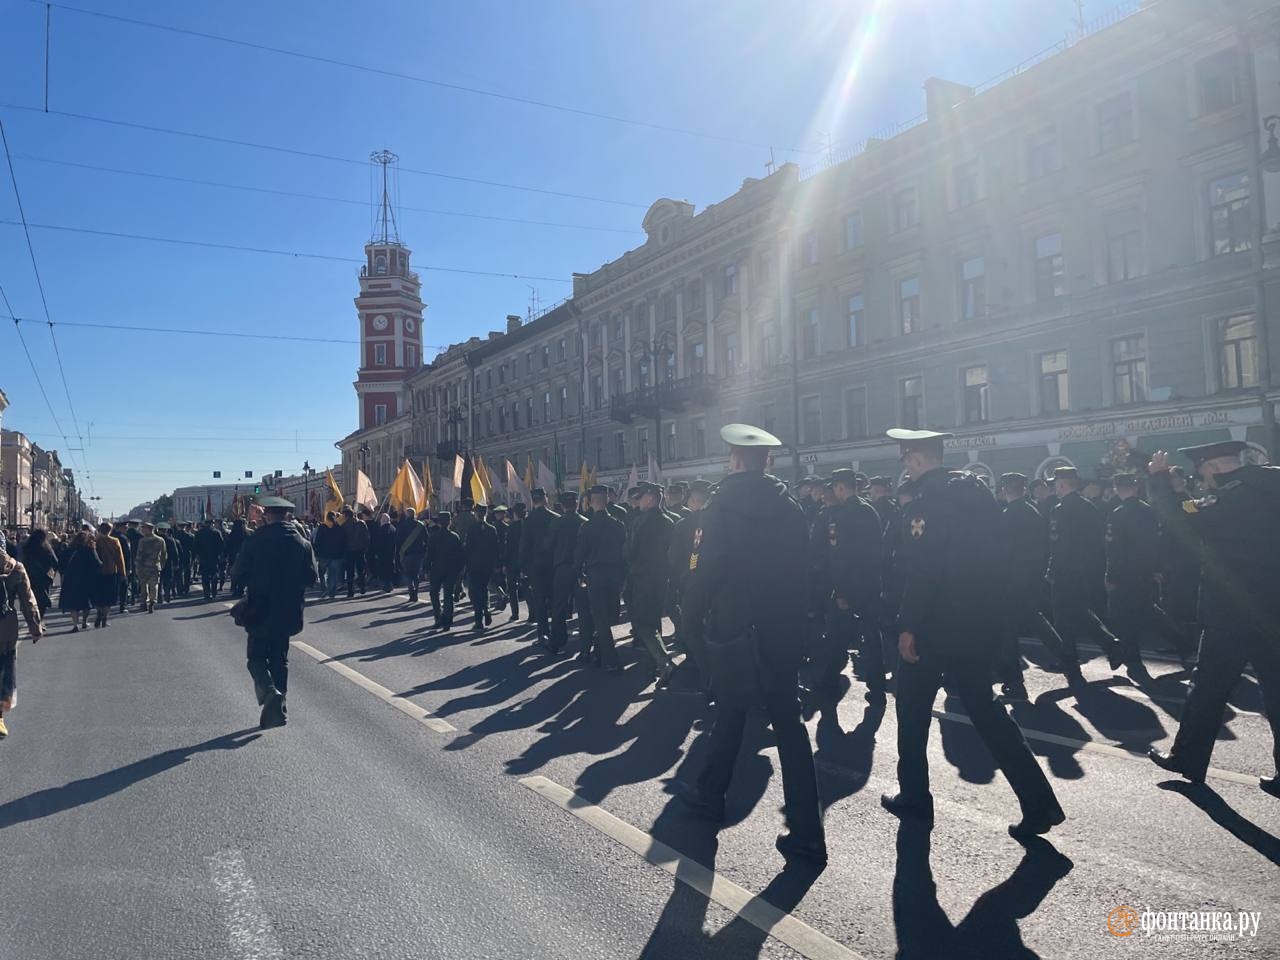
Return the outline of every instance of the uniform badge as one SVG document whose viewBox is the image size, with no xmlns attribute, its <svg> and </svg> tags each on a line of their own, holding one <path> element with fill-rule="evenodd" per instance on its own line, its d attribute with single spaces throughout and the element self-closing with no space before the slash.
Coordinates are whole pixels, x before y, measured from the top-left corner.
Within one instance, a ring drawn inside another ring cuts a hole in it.
<svg viewBox="0 0 1280 960">
<path fill-rule="evenodd" d="M 837 524 L 833 522 L 828 524 L 828 541 L 831 546 L 836 546 L 838 543 Z"/>
<path fill-rule="evenodd" d="M 702 542 L 703 532 L 701 526 L 695 530 L 692 544 L 694 552 L 699 549 Z"/>
<path fill-rule="evenodd" d="M 1049 528 L 1050 532 L 1050 539 L 1054 541 L 1058 540 L 1057 519 L 1051 519 Z"/>
<path fill-rule="evenodd" d="M 698 553 L 695 552 L 690 554 L 688 569 L 692 571 L 697 569 L 699 557 Z"/>
<path fill-rule="evenodd" d="M 926 523 L 925 518 L 921 517 L 912 518 L 911 525 L 911 536 L 915 539 L 919 539 L 924 535 Z"/>
<path fill-rule="evenodd" d="M 1106 527 L 1105 541 L 1109 543 L 1113 541 L 1113 535 L 1112 526 L 1109 522 Z"/>
</svg>

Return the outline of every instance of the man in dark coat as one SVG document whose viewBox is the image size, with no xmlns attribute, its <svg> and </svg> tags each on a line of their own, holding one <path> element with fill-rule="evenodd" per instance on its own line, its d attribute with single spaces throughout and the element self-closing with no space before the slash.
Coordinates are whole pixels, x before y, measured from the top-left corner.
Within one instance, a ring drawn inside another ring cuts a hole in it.
<svg viewBox="0 0 1280 960">
<path fill-rule="evenodd" d="M 1197 535 L 1202 561 L 1198 615 L 1204 626 L 1197 665 L 1172 748 L 1168 754 L 1153 748 L 1148 755 L 1159 766 L 1197 783 L 1204 780 L 1229 695 L 1247 664 L 1252 663 L 1263 692 L 1264 710 L 1273 736 L 1273 761 L 1280 771 L 1280 589 L 1280 468 L 1242 464 L 1245 442 L 1229 441 L 1179 450 L 1193 463 L 1205 486 L 1204 497 L 1179 503 L 1169 482 L 1166 452 L 1156 452 L 1148 466 L 1153 501 L 1166 516 L 1178 509 L 1190 522 L 1182 529 Z M 1280 773 L 1260 780 L 1261 789 L 1280 798 Z"/>
<path fill-rule="evenodd" d="M 1162 555 L 1164 559 L 1161 587 L 1161 604 L 1171 624 L 1177 652 L 1185 666 L 1194 659 L 1200 631 L 1197 614 L 1201 567 L 1199 539 L 1191 528 L 1192 521 L 1180 508 L 1181 504 L 1193 499 L 1188 490 L 1187 470 L 1179 466 L 1169 467 L 1169 488 L 1179 508 L 1170 512 L 1161 512 L 1162 528 Z"/>
<path fill-rule="evenodd" d="M 612 628 L 618 619 L 620 595 L 626 572 L 626 529 L 622 521 L 609 512 L 607 487 L 596 485 L 590 491 L 590 510 L 587 521 L 579 530 L 576 543 L 574 565 L 585 582 L 585 587 L 579 591 L 580 606 L 589 612 L 589 625 L 580 624 L 581 648 L 578 655 L 580 660 L 588 660 L 610 671 L 621 670 L 614 644 Z"/>
<path fill-rule="evenodd" d="M 134 539 L 129 537 L 125 521 L 115 521 L 112 535 L 120 542 L 125 562 L 125 575 L 118 580 L 118 607 L 119 613 L 124 614 L 129 598 L 130 592 L 130 583 L 133 578 L 133 555 Z"/>
<path fill-rule="evenodd" d="M 243 595 L 244 585 L 235 579 L 234 570 L 239 552 L 249 535 L 245 519 L 237 516 L 232 523 L 232 528 L 224 542 L 226 565 L 227 570 L 232 572 L 230 577 L 232 596 L 238 598 Z"/>
<path fill-rule="evenodd" d="M 1054 625 L 1062 639 L 1063 659 L 1061 666 L 1070 684 L 1083 683 L 1077 648 L 1077 640 L 1093 637 L 1108 650 L 1114 639 L 1098 617 L 1105 609 L 1106 596 L 1105 583 L 1106 558 L 1105 541 L 1105 521 L 1099 509 L 1081 495 L 1082 482 L 1076 468 L 1063 466 L 1056 469 L 1053 476 L 1058 501 L 1049 514 L 1050 536 L 1049 580 L 1051 584 Z"/>
<path fill-rule="evenodd" d="M 523 543 L 523 534 L 527 509 L 524 501 L 517 501 L 506 515 L 502 554 L 503 572 L 510 614 L 508 619 L 513 622 L 520 620 L 519 600 L 522 571 L 521 564 L 521 555 Z"/>
<path fill-rule="evenodd" d="M 670 540 L 674 522 L 663 508 L 663 488 L 655 483 L 641 481 L 640 513 L 631 530 L 628 546 L 628 561 L 629 611 L 634 637 L 648 654 L 657 687 L 663 687 L 667 683 L 673 668 L 671 653 L 661 636 L 668 572 Z"/>
<path fill-rule="evenodd" d="M 129 543 L 128 564 L 130 573 L 129 580 L 129 602 L 137 603 L 140 591 L 140 583 L 134 565 L 138 544 L 142 537 L 139 521 L 130 519 L 127 523 L 126 537 Z"/>
<path fill-rule="evenodd" d="M 370 545 L 371 534 L 367 522 L 356 515 L 350 506 L 344 506 L 342 510 L 344 520 L 341 526 L 344 536 L 345 545 L 344 570 L 347 595 L 349 599 L 354 597 L 357 585 L 362 596 L 366 591 L 366 555 Z"/>
<path fill-rule="evenodd" d="M 712 486 L 708 480 L 698 479 L 690 482 L 685 504 L 691 512 L 674 526 L 672 533 L 668 557 L 669 563 L 668 583 L 679 615 L 678 639 L 687 652 L 686 665 L 696 668 L 698 685 L 706 692 L 710 692 L 710 674 L 705 658 L 704 639 L 698 625 L 686 621 L 683 609 L 686 583 L 689 575 L 689 560 L 694 551 L 693 543 L 700 525 L 699 514 L 709 498 Z"/>
<path fill-rule="evenodd" d="M 827 580 L 831 587 L 827 619 L 827 659 L 819 667 L 819 683 L 829 688 L 838 680 L 851 648 L 861 645 L 863 653 L 860 668 L 868 687 L 867 699 L 880 703 L 885 702 L 885 665 L 880 633 L 881 567 L 883 554 L 881 521 L 875 510 L 858 495 L 857 475 L 851 468 L 833 470 L 831 479 L 836 502 L 828 512 L 825 532 Z"/>
<path fill-rule="evenodd" d="M 224 540 L 222 534 L 214 528 L 213 519 L 206 519 L 195 536 L 194 549 L 199 562 L 204 600 L 211 600 L 217 597 L 217 574 L 219 561 L 224 551 Z"/>
<path fill-rule="evenodd" d="M 442 511 L 435 516 L 436 524 L 428 540 L 427 566 L 429 571 L 431 604 L 436 627 L 447 630 L 452 627 L 455 601 L 455 586 L 465 564 L 465 553 L 463 544 L 451 527 L 451 513 Z"/>
<path fill-rule="evenodd" d="M 488 605 L 489 584 L 499 564 L 500 548 L 497 530 L 487 520 L 487 505 L 478 503 L 473 506 L 474 522 L 471 526 L 464 542 L 469 595 L 474 611 L 474 631 L 481 631 L 493 621 Z"/>
<path fill-rule="evenodd" d="M 1046 832 L 1066 818 L 1047 779 L 1016 723 L 993 695 L 990 679 L 1001 636 L 999 509 L 989 489 L 974 476 L 948 472 L 943 466 L 944 441 L 950 434 L 894 428 L 887 435 L 900 443 L 904 468 L 917 485 L 917 495 L 902 515 L 904 588 L 899 617 L 901 663 L 897 674 L 896 705 L 898 728 L 898 794 L 882 796 L 882 804 L 894 814 L 932 819 L 933 804 L 929 786 L 927 743 L 935 698 L 941 686 L 960 698 L 976 733 L 982 738 L 1019 800 L 1023 819 L 1008 830 L 1021 841 Z"/>
<path fill-rule="evenodd" d="M 1027 700 L 1027 694 L 1023 677 L 1019 638 L 1026 635 L 1038 638 L 1048 651 L 1062 662 L 1067 662 L 1061 639 L 1042 611 L 1046 590 L 1045 576 L 1047 571 L 1050 545 L 1048 523 L 1026 497 L 1027 477 L 1019 473 L 1007 473 L 1001 476 L 998 487 L 998 498 L 1004 502 L 1000 525 L 1000 543 L 1002 550 L 998 579 L 1002 585 L 1003 641 L 996 666 L 1006 700 Z"/>
<path fill-rule="evenodd" d="M 406 583 L 409 603 L 417 603 L 419 596 L 419 581 L 428 546 L 428 536 L 426 528 L 417 517 L 415 508 L 407 507 L 396 527 L 395 541 L 396 551 Z"/>
<path fill-rule="evenodd" d="M 555 656 L 563 655 L 568 639 L 568 621 L 573 613 L 573 605 L 578 583 L 578 571 L 575 565 L 576 540 L 581 527 L 587 520 L 577 511 L 578 497 L 577 491 L 566 491 L 560 494 L 559 505 L 562 511 L 549 526 L 548 545 L 552 566 L 552 593 L 550 634 L 548 639 L 536 641 L 539 646 Z M 580 626 L 586 626 L 582 621 L 589 616 L 589 611 L 580 611 Z"/>
<path fill-rule="evenodd" d="M 1155 605 L 1158 594 L 1158 576 L 1162 564 L 1159 517 L 1151 506 L 1138 497 L 1138 477 L 1132 473 L 1113 477 L 1117 504 L 1107 515 L 1105 536 L 1107 557 L 1106 582 L 1108 593 L 1108 621 L 1119 642 L 1108 650 L 1112 669 L 1127 663 L 1130 670 L 1142 674 L 1146 673 L 1141 656 L 1141 640 L 1153 632 Z"/>
<path fill-rule="evenodd" d="M 182 563 L 180 594 L 185 597 L 189 595 L 192 581 L 192 566 L 195 555 L 195 536 L 192 522 L 183 522 L 175 532 L 175 537 L 179 546 Z"/>
<path fill-rule="evenodd" d="M 247 630 L 247 665 L 262 712 L 259 721 L 264 728 L 285 725 L 286 719 L 289 638 L 302 631 L 305 590 L 318 579 L 313 549 L 294 524 L 286 521 L 287 514 L 295 509 L 289 501 L 276 497 L 265 497 L 260 502 L 264 512 L 264 525 L 240 548 L 232 575 L 233 583 L 244 584 L 246 602 L 238 621 Z"/>
<path fill-rule="evenodd" d="M 536 624 L 536 639 L 546 641 L 549 637 L 549 624 L 552 583 L 554 567 L 550 547 L 550 530 L 553 522 L 560 515 L 548 508 L 546 491 L 538 486 L 531 491 L 532 508 L 525 522 L 520 543 L 520 567 L 528 581 L 529 618 Z"/>
<path fill-rule="evenodd" d="M 685 804 L 718 824 L 724 819 L 724 801 L 742 743 L 747 718 L 760 706 L 772 727 L 781 765 L 787 833 L 778 838 L 777 847 L 784 855 L 824 863 L 827 855 L 811 743 L 802 719 L 797 677 L 803 651 L 796 641 L 805 620 L 805 564 L 809 536 L 803 510 L 789 495 L 785 483 L 765 473 L 770 451 L 782 442 L 764 430 L 744 424 L 728 424 L 720 432 L 729 449 L 729 475 L 719 483 L 700 516 L 690 559 L 684 606 L 685 619 L 702 629 L 718 707 L 705 764 L 695 783 L 680 791 Z"/>
</svg>

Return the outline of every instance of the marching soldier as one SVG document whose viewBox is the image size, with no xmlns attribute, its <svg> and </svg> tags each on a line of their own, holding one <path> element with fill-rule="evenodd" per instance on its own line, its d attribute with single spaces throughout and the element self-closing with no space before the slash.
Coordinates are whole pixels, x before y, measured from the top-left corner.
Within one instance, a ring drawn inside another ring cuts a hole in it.
<svg viewBox="0 0 1280 960">
<path fill-rule="evenodd" d="M 548 508 L 546 491 L 537 486 L 530 492 L 533 507 L 524 523 L 519 549 L 520 568 L 528 579 L 528 595 L 529 617 L 536 624 L 536 639 L 545 642 L 549 637 L 549 623 L 552 583 L 554 567 L 550 550 L 550 529 L 553 521 L 560 516 Z"/>
<path fill-rule="evenodd" d="M 258 703 L 262 706 L 260 725 L 265 728 L 283 726 L 287 721 L 286 698 L 287 693 L 289 638 L 302 631 L 305 590 L 317 580 L 316 563 L 312 548 L 295 524 L 285 520 L 295 505 L 280 497 L 264 497 L 260 502 L 264 512 L 264 525 L 243 543 L 232 572 L 232 583 L 243 584 L 246 593 L 243 610 L 237 622 L 247 630 L 247 668 L 253 680 Z"/>
<path fill-rule="evenodd" d="M 1003 551 L 1001 582 L 1003 586 L 1003 642 L 997 665 L 1003 696 L 1008 700 L 1027 700 L 1027 694 L 1023 678 L 1019 641 L 1023 634 L 1038 638 L 1051 655 L 1066 663 L 1062 640 L 1042 611 L 1046 590 L 1045 573 L 1047 569 L 1050 545 L 1048 523 L 1026 496 L 1027 477 L 1019 473 L 1006 473 L 1000 477 L 997 496 L 1004 502 L 1000 526 L 1000 540 Z"/>
<path fill-rule="evenodd" d="M 673 522 L 670 515 L 663 509 L 663 489 L 657 483 L 641 481 L 640 514 L 632 528 L 628 549 L 628 584 L 630 588 L 629 610 L 633 635 L 641 643 L 651 659 L 657 687 L 665 686 L 673 669 L 671 654 L 662 637 L 662 622 L 668 573 L 668 556 Z"/>
<path fill-rule="evenodd" d="M 1009 827 L 1010 834 L 1021 841 L 1046 832 L 1066 819 L 1047 780 L 1016 723 L 992 694 L 991 674 L 1000 639 L 1000 585 L 995 576 L 999 557 L 999 510 L 989 489 L 974 476 L 950 473 L 943 466 L 944 441 L 950 434 L 894 428 L 886 434 L 901 445 L 903 466 L 917 485 L 916 497 L 902 516 L 904 589 L 899 615 L 901 663 L 897 674 L 896 703 L 898 726 L 898 794 L 882 796 L 882 805 L 895 814 L 933 819 L 933 803 L 929 788 L 927 742 L 934 700 L 942 685 L 960 698 L 973 725 L 1012 787 L 1022 808 L 1022 821 Z"/>
<path fill-rule="evenodd" d="M 487 520 L 487 508 L 485 504 L 478 503 L 473 506 L 474 520 L 464 542 L 468 585 L 467 589 L 474 611 L 473 630 L 480 632 L 493 621 L 488 604 L 489 584 L 499 563 L 500 548 L 497 530 Z"/>
<path fill-rule="evenodd" d="M 618 620 L 620 594 L 626 575 L 626 529 L 623 523 L 608 510 L 608 492 L 604 485 L 595 485 L 590 490 L 590 514 L 578 533 L 575 549 L 574 567 L 585 581 L 585 589 L 578 592 L 589 612 L 590 628 L 580 627 L 581 648 L 578 655 L 579 660 L 591 662 L 613 673 L 621 670 L 613 640 L 612 627 Z"/>
<path fill-rule="evenodd" d="M 676 515 L 676 520 L 682 519 L 688 516 L 691 511 L 686 504 L 686 498 L 689 487 L 688 483 L 684 481 L 675 481 L 668 485 L 667 490 L 666 508 L 667 512 Z"/>
<path fill-rule="evenodd" d="M 1178 450 L 1192 462 L 1205 487 L 1205 497 L 1179 503 L 1170 484 L 1166 452 L 1158 451 L 1149 463 L 1153 500 L 1166 516 L 1178 509 L 1189 521 L 1182 529 L 1198 536 L 1202 561 L 1199 618 L 1204 625 L 1197 666 L 1172 748 L 1167 754 L 1154 748 L 1148 754 L 1157 765 L 1197 783 L 1204 780 L 1229 693 L 1248 663 L 1252 663 L 1264 692 L 1264 709 L 1272 732 L 1274 761 L 1280 770 L 1280 647 L 1275 640 L 1280 632 L 1280 549 L 1280 468 L 1241 464 L 1245 442 L 1229 441 Z M 1259 781 L 1265 791 L 1280 798 L 1280 774 Z"/>
<path fill-rule="evenodd" d="M 510 510 L 504 514 L 505 520 L 503 544 L 503 573 L 509 611 L 509 621 L 514 622 L 520 620 L 519 605 L 519 596 L 521 575 L 520 556 L 522 547 L 523 533 L 527 508 L 523 501 L 517 501 Z"/>
<path fill-rule="evenodd" d="M 538 646 L 557 657 L 563 654 L 568 641 L 568 622 L 573 613 L 574 600 L 578 583 L 578 570 L 575 566 L 576 541 L 581 528 L 587 521 L 578 511 L 578 495 L 576 491 L 563 491 L 559 498 L 560 513 L 550 525 L 548 541 L 552 565 L 552 588 L 550 637 L 536 641 Z"/>
<path fill-rule="evenodd" d="M 436 525 L 428 540 L 427 565 L 429 573 L 431 603 L 435 626 L 440 629 L 449 630 L 453 624 L 456 585 L 465 564 L 465 549 L 459 537 L 451 528 L 451 513 L 441 512 L 435 516 Z"/>
<path fill-rule="evenodd" d="M 1145 674 L 1141 654 L 1141 639 L 1152 629 L 1154 608 L 1158 593 L 1157 576 L 1161 566 L 1159 518 L 1153 508 L 1138 497 L 1138 477 L 1132 473 L 1113 477 L 1117 503 L 1106 518 L 1108 620 L 1119 641 L 1109 651 L 1110 665 L 1115 670 L 1125 663 L 1132 670 Z"/>
<path fill-rule="evenodd" d="M 701 632 L 684 617 L 684 599 L 686 582 L 689 575 L 689 560 L 694 551 L 694 542 L 700 521 L 699 515 L 710 495 L 711 484 L 708 480 L 698 479 L 690 482 L 686 503 L 691 513 L 677 523 L 672 531 L 669 553 L 669 586 L 679 618 L 678 636 L 698 672 L 699 685 L 705 692 L 710 690 L 710 678 L 706 663 Z"/>
<path fill-rule="evenodd" d="M 808 537 L 804 513 L 781 481 L 765 473 L 771 449 L 782 445 L 778 439 L 760 428 L 732 423 L 721 429 L 721 437 L 729 446 L 729 475 L 719 483 L 707 506 L 698 514 L 701 522 L 694 537 L 684 607 L 686 620 L 702 630 L 719 710 L 712 730 L 706 763 L 695 784 L 681 791 L 685 804 L 716 823 L 723 822 L 725 798 L 743 738 L 745 724 L 754 707 L 763 707 L 776 739 L 782 773 L 786 832 L 775 843 L 782 854 L 825 864 L 827 854 L 811 744 L 802 720 L 798 691 L 798 673 L 803 651 L 797 640 L 805 620 L 805 577 Z"/>
<path fill-rule="evenodd" d="M 199 562 L 203 595 L 205 600 L 211 600 L 217 597 L 217 577 L 218 565 L 224 549 L 224 543 L 222 535 L 215 527 L 212 519 L 206 519 L 199 532 L 195 535 L 194 548 Z"/>
<path fill-rule="evenodd" d="M 1105 572 L 1106 568 L 1105 521 L 1099 509 L 1081 495 L 1082 482 L 1076 468 L 1063 466 L 1054 471 L 1053 478 L 1058 502 L 1050 512 L 1050 550 L 1049 579 L 1051 584 L 1054 624 L 1062 640 L 1063 659 L 1061 667 L 1070 684 L 1084 683 L 1079 664 L 1077 640 L 1091 635 L 1099 638 L 1105 651 L 1110 649 L 1114 639 L 1099 619 L 1098 612 L 1105 610 Z"/>
</svg>

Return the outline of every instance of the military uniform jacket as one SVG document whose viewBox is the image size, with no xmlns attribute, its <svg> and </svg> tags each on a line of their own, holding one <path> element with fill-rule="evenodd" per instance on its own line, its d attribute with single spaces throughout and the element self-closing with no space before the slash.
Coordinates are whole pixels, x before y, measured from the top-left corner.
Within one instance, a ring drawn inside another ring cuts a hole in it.
<svg viewBox="0 0 1280 960">
<path fill-rule="evenodd" d="M 659 508 L 642 512 L 632 528 L 627 550 L 630 580 L 634 584 L 641 581 L 666 581 L 669 548 L 672 531 L 675 525 L 670 516 Z"/>
<path fill-rule="evenodd" d="M 291 522 L 269 523 L 246 539 L 238 555 L 232 574 L 232 580 L 245 586 L 247 602 L 243 623 L 250 636 L 267 637 L 290 637 L 303 630 L 303 609 L 305 590 L 318 579 L 312 546 Z"/>
<path fill-rule="evenodd" d="M 502 528 L 502 562 L 509 572 L 517 572 L 520 568 L 520 558 L 522 550 L 522 537 L 525 520 L 513 519 Z"/>
<path fill-rule="evenodd" d="M 1280 468 L 1249 465 L 1215 478 L 1215 488 L 1199 499 L 1179 502 L 1165 471 L 1151 476 L 1151 496 L 1162 513 L 1178 510 L 1188 522 L 1173 529 L 1187 530 L 1199 538 L 1201 546 L 1201 575 L 1199 599 L 1199 619 L 1204 625 L 1231 631 L 1263 631 L 1275 642 L 1280 630 Z"/>
<path fill-rule="evenodd" d="M 456 533 L 451 529 L 435 528 L 428 540 L 427 562 L 429 574 L 433 579 L 457 577 L 465 564 L 465 554 L 462 542 Z"/>
<path fill-rule="evenodd" d="M 1001 609 L 997 573 L 1001 550 L 999 540 L 1000 511 L 990 491 L 978 479 L 938 468 L 918 478 L 919 495 L 904 510 L 899 554 L 904 580 L 899 616 L 899 629 L 914 634 L 921 659 L 940 667 L 958 659 L 991 657 L 999 641 Z"/>
<path fill-rule="evenodd" d="M 589 583 L 595 577 L 621 582 L 626 572 L 626 528 L 621 521 L 606 511 L 591 514 L 577 534 L 574 562 L 575 570 L 586 575 Z"/>
<path fill-rule="evenodd" d="M 557 570 L 563 567 L 573 568 L 577 541 L 581 528 L 588 521 L 578 512 L 567 512 L 556 517 L 549 527 L 548 543 L 552 566 Z"/>
<path fill-rule="evenodd" d="M 135 553 L 135 569 L 139 576 L 144 576 L 158 574 L 165 565 L 168 551 L 165 540 L 161 537 L 153 533 L 149 535 L 140 537 Z"/>
<path fill-rule="evenodd" d="M 1151 506 L 1135 496 L 1121 501 L 1107 516 L 1105 537 L 1107 558 L 1106 582 L 1114 584 L 1125 585 L 1152 582 L 1160 569 L 1161 562 L 1159 517 Z"/>
<path fill-rule="evenodd" d="M 1004 549 L 1002 580 L 1014 591 L 1032 591 L 1038 593 L 1044 589 L 1043 582 L 1048 568 L 1049 550 L 1049 530 L 1045 519 L 1031 502 L 1021 498 L 1005 504 L 1000 518 L 1001 544 Z"/>
<path fill-rule="evenodd" d="M 701 520 L 694 537 L 685 586 L 683 610 L 686 626 L 703 631 L 708 640 L 725 642 L 753 628 L 757 631 L 762 656 L 776 666 L 794 670 L 802 656 L 805 615 L 806 560 L 808 556 L 808 524 L 798 503 L 789 495 L 785 483 L 771 476 L 736 472 L 722 480 L 704 508 L 695 515 Z"/>
<path fill-rule="evenodd" d="M 500 554 L 498 532 L 490 523 L 477 520 L 467 533 L 465 542 L 466 566 L 471 573 L 482 572 L 491 572 L 497 567 Z"/>
<path fill-rule="evenodd" d="M 531 511 L 525 521 L 521 539 L 519 556 L 521 569 L 527 573 L 536 570 L 549 571 L 552 566 L 552 559 L 550 551 L 550 530 L 552 522 L 561 515 L 544 506 L 538 506 Z"/>
<path fill-rule="evenodd" d="M 222 535 L 212 527 L 203 527 L 195 534 L 195 551 L 203 566 L 210 567 L 215 566 L 223 551 L 224 543 Z"/>
<path fill-rule="evenodd" d="M 832 507 L 827 516 L 826 535 L 828 570 L 834 598 L 845 601 L 854 612 L 868 616 L 877 610 L 881 591 L 881 573 L 883 553 L 881 520 L 870 504 L 856 496 Z"/>
<path fill-rule="evenodd" d="M 1050 558 L 1049 575 L 1056 589 L 1074 591 L 1095 599 L 1103 589 L 1106 564 L 1105 541 L 1105 521 L 1099 510 L 1078 492 L 1072 492 L 1060 500 L 1050 513 Z"/>
<path fill-rule="evenodd" d="M 691 511 L 689 515 L 677 523 L 672 531 L 668 553 L 669 580 L 673 587 L 679 587 L 687 577 L 689 559 L 694 550 L 693 543 L 700 521 L 700 511 Z"/>
</svg>

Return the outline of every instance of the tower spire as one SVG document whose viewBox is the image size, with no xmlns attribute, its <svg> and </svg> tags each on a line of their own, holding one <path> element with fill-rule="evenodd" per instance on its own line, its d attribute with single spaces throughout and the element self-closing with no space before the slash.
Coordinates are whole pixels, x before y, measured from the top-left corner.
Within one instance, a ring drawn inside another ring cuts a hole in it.
<svg viewBox="0 0 1280 960">
<path fill-rule="evenodd" d="M 378 210 L 371 242 L 380 243 L 400 243 L 392 193 L 398 194 L 398 156 L 392 152 L 384 149 L 370 154 L 371 162 L 381 167 L 381 202 Z"/>
</svg>

